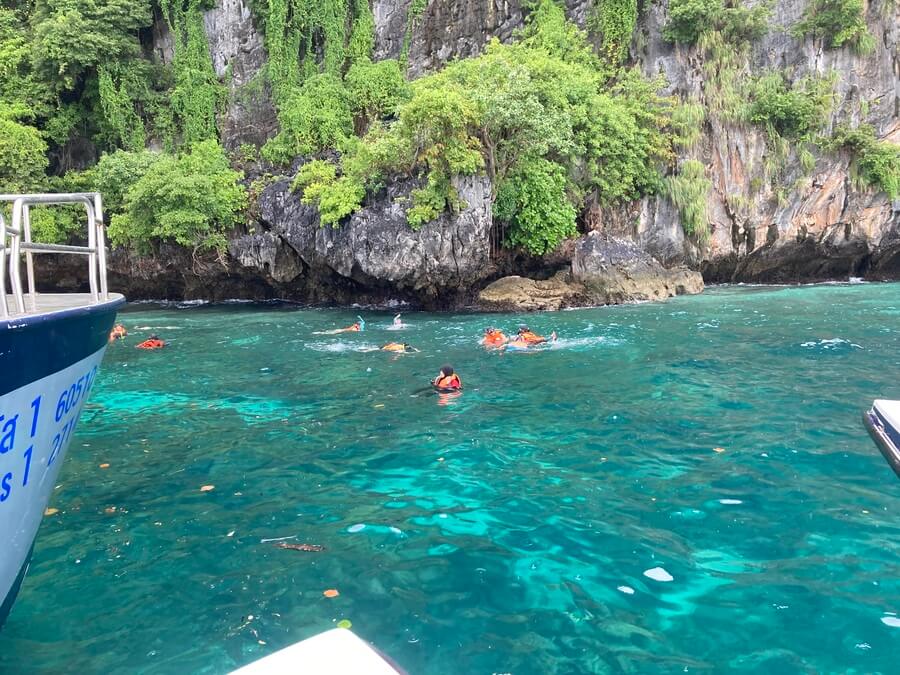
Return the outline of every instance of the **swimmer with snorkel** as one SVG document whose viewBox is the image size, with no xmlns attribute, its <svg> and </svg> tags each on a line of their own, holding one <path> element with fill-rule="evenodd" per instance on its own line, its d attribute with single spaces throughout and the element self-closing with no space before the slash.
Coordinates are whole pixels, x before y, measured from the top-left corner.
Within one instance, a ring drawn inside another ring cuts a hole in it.
<svg viewBox="0 0 900 675">
<path fill-rule="evenodd" d="M 357 316 L 358 321 L 345 328 L 336 329 L 325 331 L 319 331 L 312 333 L 315 335 L 333 335 L 351 332 L 363 332 L 365 329 L 365 321 L 359 316 Z"/>
</svg>

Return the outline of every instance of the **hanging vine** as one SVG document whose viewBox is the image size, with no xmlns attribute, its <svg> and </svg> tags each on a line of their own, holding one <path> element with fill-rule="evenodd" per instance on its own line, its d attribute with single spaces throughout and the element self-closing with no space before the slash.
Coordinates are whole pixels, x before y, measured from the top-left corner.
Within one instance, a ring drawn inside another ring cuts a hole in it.
<svg viewBox="0 0 900 675">
<path fill-rule="evenodd" d="M 225 99 L 225 89 L 216 76 L 210 53 L 203 22 L 202 11 L 207 5 L 201 0 L 160 0 L 160 6 L 173 35 L 174 51 L 173 68 L 175 76 L 175 84 L 171 97 L 172 108 L 180 123 L 183 142 L 190 143 L 217 137 L 216 116 Z"/>
<path fill-rule="evenodd" d="M 112 133 L 112 144 L 128 150 L 138 151 L 144 148 L 146 138 L 143 122 L 135 110 L 134 102 L 128 92 L 124 82 L 116 83 L 110 69 L 101 66 L 98 70 L 98 85 L 100 105 L 106 123 Z"/>
<path fill-rule="evenodd" d="M 611 65 L 616 66 L 621 64 L 627 57 L 638 16 L 638 7 L 637 0 L 596 0 L 589 21 L 589 27 L 592 32 L 598 34 L 602 39 L 601 53 Z"/>
</svg>

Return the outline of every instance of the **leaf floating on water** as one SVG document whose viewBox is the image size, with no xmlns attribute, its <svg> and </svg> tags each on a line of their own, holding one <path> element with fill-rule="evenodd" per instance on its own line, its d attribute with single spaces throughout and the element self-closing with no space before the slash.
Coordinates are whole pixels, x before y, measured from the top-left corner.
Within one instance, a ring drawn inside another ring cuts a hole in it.
<svg viewBox="0 0 900 675">
<path fill-rule="evenodd" d="M 99 464 L 99 466 L 100 469 L 106 469 L 110 467 L 110 464 L 108 463 L 103 463 Z"/>
<path fill-rule="evenodd" d="M 346 619 L 341 620 L 337 622 L 337 627 L 339 628 L 348 629 L 352 627 L 352 622 Z"/>
<path fill-rule="evenodd" d="M 211 491 L 213 490 L 215 486 L 213 485 L 205 485 L 200 488 L 201 493 L 202 492 L 206 492 Z"/>
<path fill-rule="evenodd" d="M 47 516 L 51 516 L 56 514 L 59 513 L 59 509 L 53 507 L 49 507 L 45 509 L 44 515 Z"/>
<path fill-rule="evenodd" d="M 339 594 L 338 590 L 334 589 L 328 589 L 323 592 L 324 596 L 328 598 L 333 598 L 339 596 Z"/>
<path fill-rule="evenodd" d="M 670 582 L 674 580 L 674 577 L 663 568 L 659 567 L 654 567 L 643 572 L 644 576 L 657 581 L 664 582 Z"/>
<path fill-rule="evenodd" d="M 324 546 L 313 544 L 293 544 L 291 543 L 282 542 L 275 544 L 275 547 L 284 549 L 301 551 L 304 552 L 319 552 L 324 551 Z"/>
</svg>

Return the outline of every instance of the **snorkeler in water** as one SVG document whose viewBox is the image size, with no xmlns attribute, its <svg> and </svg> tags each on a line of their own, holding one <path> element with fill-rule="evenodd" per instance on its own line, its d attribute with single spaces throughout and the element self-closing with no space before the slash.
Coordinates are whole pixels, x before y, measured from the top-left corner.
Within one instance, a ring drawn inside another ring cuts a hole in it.
<svg viewBox="0 0 900 675">
<path fill-rule="evenodd" d="M 122 339 L 127 336 L 127 331 L 122 324 L 116 324 L 111 331 L 109 337 L 109 341 L 112 342 L 119 339 Z"/>
<path fill-rule="evenodd" d="M 487 327 L 484 332 L 484 336 L 482 339 L 482 345 L 489 348 L 497 348 L 505 344 L 508 340 L 507 336 L 499 329 L 492 327 Z"/>
<path fill-rule="evenodd" d="M 433 386 L 439 391 L 445 392 L 452 391 L 457 391 L 462 389 L 462 385 L 461 380 L 451 365 L 448 364 L 441 367 L 439 374 L 432 382 Z"/>
<path fill-rule="evenodd" d="M 359 316 L 357 316 L 358 321 L 345 328 L 314 332 L 315 335 L 332 335 L 350 332 L 363 332 L 365 329 L 365 321 Z"/>
<path fill-rule="evenodd" d="M 406 343 L 391 342 L 384 345 L 380 348 L 381 351 L 385 351 L 399 353 L 410 353 L 419 351 Z"/>
<path fill-rule="evenodd" d="M 557 341 L 556 331 L 552 332 L 549 339 L 539 335 L 530 330 L 527 325 L 521 325 L 518 330 L 517 335 L 514 341 L 524 341 L 528 346 Z"/>
<path fill-rule="evenodd" d="M 136 345 L 136 348 L 148 350 L 160 349 L 166 346 L 166 343 L 155 334 L 151 334 L 148 339 Z"/>
<path fill-rule="evenodd" d="M 401 314 L 398 314 L 393 318 L 392 325 L 395 328 L 402 328 L 404 325 L 401 319 Z"/>
</svg>

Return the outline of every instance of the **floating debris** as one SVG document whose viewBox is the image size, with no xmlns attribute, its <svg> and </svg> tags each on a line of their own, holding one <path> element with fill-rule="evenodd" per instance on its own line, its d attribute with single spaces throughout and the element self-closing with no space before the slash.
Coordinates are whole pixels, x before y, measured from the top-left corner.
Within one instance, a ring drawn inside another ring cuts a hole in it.
<svg viewBox="0 0 900 675">
<path fill-rule="evenodd" d="M 325 550 L 323 546 L 315 544 L 294 544 L 283 542 L 281 542 L 274 545 L 278 548 L 308 552 L 320 552 Z"/>
<path fill-rule="evenodd" d="M 59 513 L 59 509 L 53 507 L 49 507 L 45 509 L 44 514 L 46 516 L 51 516 L 56 514 Z"/>
<path fill-rule="evenodd" d="M 289 536 L 274 538 L 269 538 L 261 539 L 259 543 L 267 543 L 271 542 L 282 541 L 291 539 L 295 539 L 298 537 L 295 535 L 289 535 Z"/>
<path fill-rule="evenodd" d="M 112 514 L 116 512 L 116 507 L 114 506 L 110 506 L 112 507 L 105 507 L 104 512 L 108 514 Z"/>
<path fill-rule="evenodd" d="M 742 500 L 736 499 L 721 499 L 720 498 L 719 503 L 725 505 L 739 505 L 743 503 Z"/>
<path fill-rule="evenodd" d="M 348 629 L 352 627 L 352 622 L 346 619 L 341 620 L 337 622 L 337 627 L 339 628 Z"/>
<path fill-rule="evenodd" d="M 353 525 L 349 526 L 347 531 L 351 533 L 356 533 L 361 531 L 365 529 L 366 525 L 362 523 L 358 523 Z"/>
<path fill-rule="evenodd" d="M 332 598 L 336 597 L 340 595 L 338 590 L 334 589 L 328 589 L 323 592 L 324 596 L 328 598 Z"/>
<path fill-rule="evenodd" d="M 721 447 L 716 447 L 712 450 L 716 453 L 723 453 L 725 452 L 725 448 Z"/>
<path fill-rule="evenodd" d="M 890 627 L 900 628 L 900 618 L 893 616 L 885 616 L 881 618 L 881 622 Z"/>
<path fill-rule="evenodd" d="M 100 469 L 106 469 L 110 467 L 110 464 L 108 463 L 103 463 L 99 464 L 99 466 Z"/>
<path fill-rule="evenodd" d="M 664 582 L 670 582 L 674 580 L 674 577 L 663 568 L 659 567 L 654 567 L 643 572 L 644 576 L 657 581 Z"/>
<path fill-rule="evenodd" d="M 635 590 L 628 586 L 622 585 L 617 587 L 617 590 L 623 593 L 628 595 L 632 595 L 635 594 Z"/>
<path fill-rule="evenodd" d="M 200 491 L 202 492 L 206 492 L 211 491 L 213 490 L 215 486 L 213 485 L 204 485 L 200 487 Z"/>
<path fill-rule="evenodd" d="M 233 536 L 235 533 L 235 531 L 233 530 L 226 534 L 227 537 L 233 537 Z"/>
</svg>

